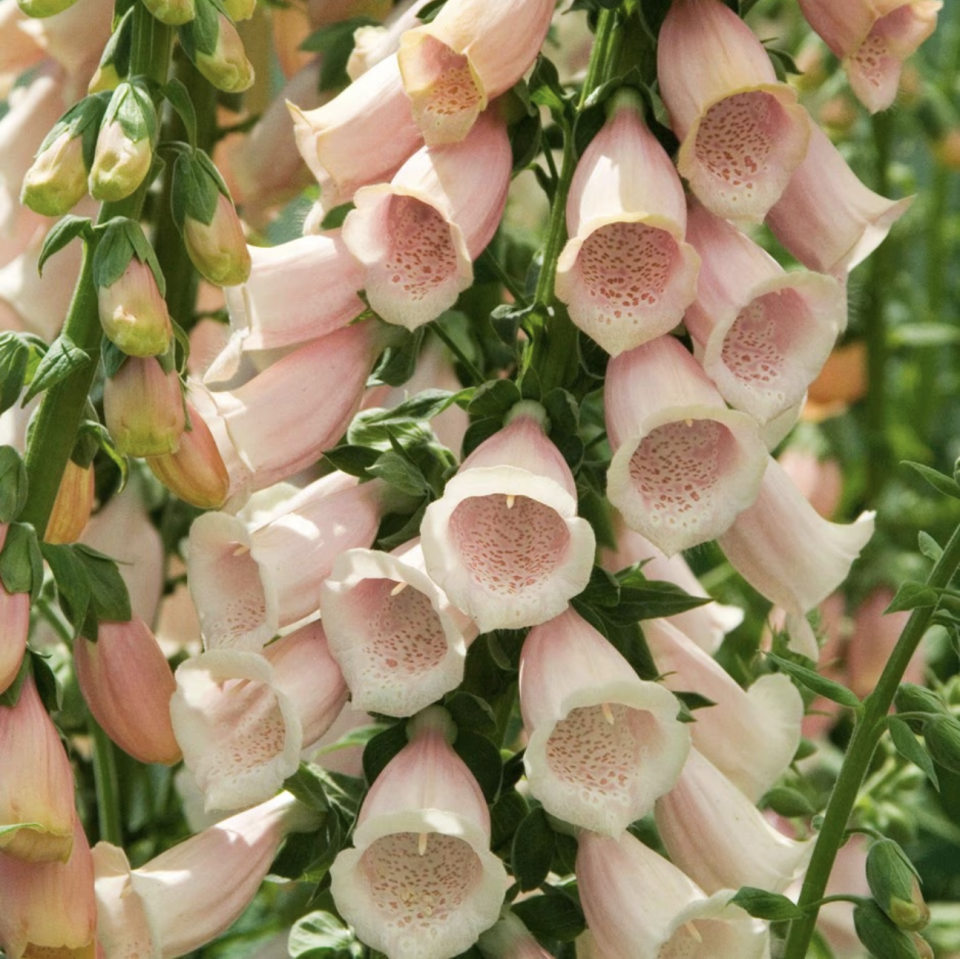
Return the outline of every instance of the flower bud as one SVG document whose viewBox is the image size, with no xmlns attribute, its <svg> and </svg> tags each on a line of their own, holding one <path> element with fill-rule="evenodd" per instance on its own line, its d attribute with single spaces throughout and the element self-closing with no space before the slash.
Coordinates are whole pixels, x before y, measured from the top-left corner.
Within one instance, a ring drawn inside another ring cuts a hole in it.
<svg viewBox="0 0 960 959">
<path fill-rule="evenodd" d="M 97 291 L 100 320 L 106 337 L 126 354 L 139 357 L 147 357 L 166 353 L 173 335 L 171 322 L 166 303 L 160 291 L 152 267 L 134 256 L 129 261 L 121 276 L 110 285 L 99 286 Z"/>
<path fill-rule="evenodd" d="M 30 622 L 30 594 L 26 592 L 9 593 L 0 581 L 0 694 L 6 691 L 17 677 L 26 648 Z M 0 552 L 5 542 L 8 528 L 6 524 L 0 524 Z"/>
<path fill-rule="evenodd" d="M 882 839 L 872 844 L 868 852 L 866 864 L 866 877 L 872 894 L 882 909 L 899 928 L 912 932 L 921 930 L 930 920 L 930 911 L 923 899 L 916 870 L 899 845 L 893 839 Z"/>
<path fill-rule="evenodd" d="M 935 715 L 945 715 L 947 710 L 942 698 L 933 691 L 921 686 L 911 683 L 902 683 L 896 692 L 894 701 L 897 713 L 931 713 Z"/>
<path fill-rule="evenodd" d="M 83 160 L 83 145 L 81 139 L 64 130 L 49 146 L 42 149 L 24 178 L 21 190 L 21 202 L 36 212 L 49 216 L 60 216 L 69 211 L 87 193 L 87 170 Z"/>
<path fill-rule="evenodd" d="M 97 141 L 96 150 L 88 180 L 90 192 L 95 199 L 108 202 L 121 200 L 132 194 L 148 176 L 153 160 L 153 148 L 158 126 L 156 110 L 145 87 L 139 82 L 123 82 L 114 91 L 104 117 Z"/>
<path fill-rule="evenodd" d="M 104 411 L 107 426 L 120 454 L 135 456 L 158 456 L 178 450 L 185 422 L 179 377 L 175 371 L 165 372 L 158 361 L 151 357 L 144 358 L 130 357 L 115 375 L 107 379 L 104 386 Z"/>
<path fill-rule="evenodd" d="M 183 224 L 184 238 L 189 256 L 199 272 L 212 282 L 221 286 L 235 286 L 247 280 L 251 267 L 251 259 L 239 218 L 230 198 L 222 194 L 217 199 L 217 205 L 212 219 L 206 223 L 188 215 Z"/>
<path fill-rule="evenodd" d="M 77 0 L 18 0 L 19 9 L 27 16 L 33 18 L 46 18 L 63 12 L 72 6 Z"/>
<path fill-rule="evenodd" d="M 910 935 L 897 927 L 874 901 L 867 900 L 860 903 L 854 908 L 853 915 L 854 925 L 859 939 L 876 959 L 920 959 L 920 955 Z"/>
<path fill-rule="evenodd" d="M 928 752 L 937 763 L 952 772 L 960 774 L 960 721 L 951 716 L 940 716 L 926 722 L 923 727 L 923 735 Z"/>
<path fill-rule="evenodd" d="M 229 19 L 235 22 L 250 19 L 254 14 L 256 10 L 256 0 L 224 0 L 223 7 Z"/>
<path fill-rule="evenodd" d="M 245 55 L 243 44 L 237 31 L 230 19 L 218 10 L 210 0 L 199 0 L 196 7 L 196 17 L 180 31 L 181 43 L 184 51 L 202 75 L 219 90 L 230 93 L 242 92 L 250 87 L 255 79 L 254 68 Z"/>
<path fill-rule="evenodd" d="M 95 489 L 94 480 L 94 472 L 92 466 L 82 467 L 69 460 L 64 471 L 43 539 L 47 544 L 64 544 L 76 542 L 85 528 L 92 509 Z"/>
<path fill-rule="evenodd" d="M 180 26 L 194 19 L 196 15 L 196 9 L 195 0 L 144 0 L 144 4 L 152 15 L 162 23 L 173 26 Z"/>
</svg>

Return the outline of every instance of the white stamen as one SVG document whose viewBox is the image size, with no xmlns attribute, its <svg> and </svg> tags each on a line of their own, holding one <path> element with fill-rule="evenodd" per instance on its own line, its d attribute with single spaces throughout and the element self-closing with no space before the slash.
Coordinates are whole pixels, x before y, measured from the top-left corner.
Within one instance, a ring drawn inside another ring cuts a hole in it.
<svg viewBox="0 0 960 959">
<path fill-rule="evenodd" d="M 239 544 L 233 552 L 232 554 L 235 558 L 246 554 L 250 552 L 250 546 L 243 544 Z"/>
<path fill-rule="evenodd" d="M 402 582 L 397 582 L 395 586 L 391 589 L 390 596 L 393 597 L 397 596 L 410 584 L 404 581 L 400 581 Z"/>
<path fill-rule="evenodd" d="M 516 497 L 514 494 L 506 494 L 506 506 L 508 510 L 512 509 L 515 503 Z"/>
<path fill-rule="evenodd" d="M 612 727 L 615 723 L 615 718 L 613 712 L 609 703 L 605 702 L 600 706 L 605 720 Z"/>
<path fill-rule="evenodd" d="M 428 836 L 428 832 L 420 832 L 418 840 L 418 855 L 422 857 L 426 852 L 427 848 Z"/>
<path fill-rule="evenodd" d="M 700 943 L 704 942 L 702 936 L 692 920 L 684 923 L 684 928 L 686 931 L 696 942 Z"/>
</svg>

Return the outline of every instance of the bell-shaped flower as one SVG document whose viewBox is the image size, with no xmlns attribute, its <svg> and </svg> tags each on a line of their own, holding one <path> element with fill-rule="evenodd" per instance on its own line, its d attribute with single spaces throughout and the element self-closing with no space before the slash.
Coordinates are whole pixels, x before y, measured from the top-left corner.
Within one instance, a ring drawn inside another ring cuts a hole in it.
<svg viewBox="0 0 960 959">
<path fill-rule="evenodd" d="M 179 376 L 175 370 L 166 371 L 155 357 L 128 357 L 118 371 L 106 380 L 104 386 L 104 415 L 107 427 L 119 453 L 136 457 L 155 456 L 177 451 L 185 423 L 184 407 Z"/>
<path fill-rule="evenodd" d="M 843 491 L 844 479 L 840 466 L 836 459 L 830 458 L 821 459 L 817 452 L 798 443 L 787 447 L 777 458 L 780 465 L 794 484 L 820 515 L 828 519 L 833 516 L 839 505 Z"/>
<path fill-rule="evenodd" d="M 171 321 L 165 299 L 161 293 L 151 266 L 133 256 L 118 279 L 108 286 L 101 286 L 97 288 L 98 308 L 102 327 L 107 338 L 126 354 L 142 357 L 166 353 L 173 336 Z"/>
<path fill-rule="evenodd" d="M 697 346 L 704 369 L 728 403 L 764 424 L 802 402 L 808 386 L 819 374 L 837 338 L 846 326 L 846 289 L 835 278 L 805 271 L 786 273 L 775 260 L 728 222 L 714 216 L 694 200 L 689 211 L 687 237 L 701 255 L 701 269 L 696 297 L 683 319 Z"/>
<path fill-rule="evenodd" d="M 77 681 L 91 712 L 110 738 L 127 753 L 142 762 L 172 765 L 180 760 L 181 752 L 174 735 L 170 718 L 169 701 L 176 689 L 172 671 L 154 635 L 141 619 L 135 618 L 127 622 L 99 622 L 97 643 L 79 636 L 74 644 L 74 659 Z"/>
<path fill-rule="evenodd" d="M 935 30 L 938 12 L 944 4 L 939 0 L 861 0 L 838 4 L 824 0 L 800 0 L 800 7 L 808 22 L 843 64 L 854 93 L 872 114 L 891 106 L 896 96 L 903 64 Z"/>
<path fill-rule="evenodd" d="M 387 507 L 384 483 L 375 480 L 358 486 L 355 478 L 337 472 L 304 488 L 266 521 L 249 525 L 244 519 L 225 513 L 205 513 L 191 525 L 187 565 L 188 578 L 207 650 L 223 646 L 258 651 L 281 629 L 317 612 L 320 605 L 320 586 L 331 572 L 338 556 L 345 550 L 373 544 L 382 514 Z"/>
<path fill-rule="evenodd" d="M 755 419 L 742 412 L 729 410 L 693 356 L 673 337 L 663 336 L 615 358 L 609 363 L 605 391 L 606 426 L 614 454 L 607 475 L 607 495 L 629 526 L 654 543 L 667 556 L 717 537 L 756 497 L 767 456 Z"/>
<path fill-rule="evenodd" d="M 796 488 L 776 461 L 769 457 L 757 500 L 739 515 L 728 530 L 717 538 L 730 564 L 761 594 L 785 610 L 793 648 L 814 661 L 818 658 L 817 643 L 805 615 L 837 588 L 846 578 L 852 564 L 872 536 L 874 529 L 874 512 L 865 512 L 852 524 L 835 524 L 822 518 Z"/>
<path fill-rule="evenodd" d="M 531 630 L 523 646 L 520 663 L 520 704 L 528 741 L 523 760 L 531 792 L 550 814 L 575 825 L 613 836 L 650 811 L 655 800 L 674 785 L 690 749 L 690 731 L 678 718 L 681 704 L 662 684 L 641 680 L 625 658 L 599 633 L 571 609 L 554 619 Z"/>
<path fill-rule="evenodd" d="M 711 657 L 667 620 L 655 619 L 643 622 L 643 632 L 665 686 L 673 691 L 696 691 L 714 704 L 695 711 L 690 730 L 693 746 L 721 771 L 752 801 L 756 802 L 788 768 L 800 744 L 804 704 L 798 691 L 787 675 L 780 673 L 761 676 L 746 691 Z"/>
<path fill-rule="evenodd" d="M 418 541 L 388 553 L 364 549 L 349 549 L 338 558 L 331 574 L 321 586 L 321 611 L 330 649 L 342 668 L 354 708 L 392 716 L 411 716 L 458 686 L 462 682 L 467 645 L 477 636 L 477 628 L 467 615 L 456 609 L 427 575 Z"/>
<path fill-rule="evenodd" d="M 9 593 L 0 582 L 0 695 L 8 689 L 18 674 L 25 653 L 30 623 L 30 593 Z"/>
<path fill-rule="evenodd" d="M 657 50 L 660 90 L 675 132 L 681 141 L 677 167 L 701 202 L 719 217 L 760 222 L 781 194 L 806 153 L 812 124 L 793 89 L 778 81 L 767 52 L 742 19 L 720 0 L 674 0 L 660 31 Z"/>
<path fill-rule="evenodd" d="M 746 885 L 780 893 L 803 871 L 814 844 L 792 840 L 776 830 L 746 796 L 725 776 L 694 748 L 675 786 L 656 802 L 655 817 L 658 831 L 671 860 L 709 894 Z"/>
<path fill-rule="evenodd" d="M 123 850 L 103 841 L 94 847 L 97 937 L 105 959 L 123 959 L 135 955 L 145 959 L 173 959 L 193 952 L 226 930 L 250 904 L 268 872 L 282 841 L 289 833 L 310 831 L 318 827 L 317 815 L 287 793 L 282 794 L 223 820 L 169 849 L 133 870 Z"/>
<path fill-rule="evenodd" d="M 613 518 L 617 549 L 601 551 L 601 565 L 612 573 L 637 563 L 643 563 L 643 573 L 648 580 L 668 582 L 678 586 L 691 595 L 707 598 L 707 594 L 681 554 L 667 557 L 643 536 L 625 526 L 619 512 Z M 743 611 L 738 607 L 711 602 L 668 618 L 668 620 L 709 655 L 718 649 L 725 635 L 737 627 L 743 621 Z"/>
<path fill-rule="evenodd" d="M 626 831 L 615 839 L 585 831 L 579 834 L 576 867 L 579 895 L 591 935 L 603 959 L 664 959 L 675 956 L 687 959 L 761 959 L 769 954 L 769 936 L 765 925 L 729 902 L 735 893 L 730 890 L 709 897 L 678 868 Z"/>
<path fill-rule="evenodd" d="M 449 0 L 431 22 L 407 31 L 401 37 L 398 58 L 404 88 L 412 106 L 413 115 L 426 143 L 432 145 L 459 142 L 465 138 L 477 118 L 494 98 L 511 88 L 531 66 L 539 53 L 555 10 L 554 0 L 528 0 L 519 4 L 510 0 Z"/>
<path fill-rule="evenodd" d="M 184 661 L 176 671 L 177 689 L 169 703 L 173 727 L 186 764 L 204 794 L 206 809 L 237 809 L 268 799 L 297 769 L 301 750 L 314 744 L 332 724 L 346 701 L 347 691 L 340 669 L 329 653 L 323 629 L 317 621 L 273 643 L 260 653 L 218 648 Z"/>
<path fill-rule="evenodd" d="M 442 498 L 428 506 L 421 525 L 421 541 L 427 572 L 455 605 L 473 618 L 482 633 L 497 628 L 518 628 L 545 622 L 563 612 L 571 598 L 584 590 L 591 573 L 596 541 L 590 523 L 577 516 L 577 493 L 571 470 L 555 446 L 546 438 L 541 422 L 542 408 L 517 406 L 508 425 L 477 447 L 462 463 L 459 471 L 447 484 Z"/>
<path fill-rule="evenodd" d="M 326 211 L 351 200 L 359 187 L 388 180 L 421 145 L 422 139 L 404 92 L 396 55 L 382 61 L 351 84 L 330 102 L 312 110 L 305 111 L 288 102 L 294 121 L 297 147 L 321 188 L 321 205 Z"/>
<path fill-rule="evenodd" d="M 62 959 L 95 959 L 97 952 L 95 936 L 97 925 L 97 909 L 94 894 L 94 864 L 80 818 L 74 816 L 70 825 L 72 850 L 64 862 L 26 862 L 0 853 L 0 888 L 3 892 L 3 905 L 0 911 L 0 948 L 8 959 L 17 959 L 46 956 Z M 11 773 L 5 757 L 5 777 Z M 72 798 L 72 784 L 67 795 Z"/>
<path fill-rule="evenodd" d="M 82 534 L 89 520 L 95 497 L 95 479 L 92 465 L 83 468 L 69 459 L 64 470 L 53 506 L 42 539 L 47 544 L 67 544 L 76 542 Z"/>
<path fill-rule="evenodd" d="M 74 842 L 74 782 L 73 773 L 56 728 L 44 708 L 32 677 L 28 675 L 24 680 L 15 706 L 0 706 L 0 754 L 3 758 L 4 773 L 0 778 L 0 825 L 24 824 L 22 828 L 0 833 L 0 859 L 11 857 L 32 862 L 68 861 Z"/>
<path fill-rule="evenodd" d="M 685 242 L 686 212 L 683 189 L 670 158 L 644 123 L 641 103 L 632 91 L 621 91 L 612 99 L 608 120 L 580 157 L 572 182 L 565 210 L 569 237 L 557 263 L 556 291 L 558 299 L 567 304 L 572 321 L 614 357 L 670 331 L 682 321 L 684 310 L 695 297 L 699 259 L 695 250 Z"/>
<path fill-rule="evenodd" d="M 343 241 L 364 269 L 364 287 L 372 308 L 386 321 L 414 329 L 440 316 L 473 281 L 472 262 L 490 242 L 504 212 L 513 158 L 504 122 L 494 106 L 479 118 L 466 138 L 455 144 L 421 148 L 397 172 L 389 183 L 360 188 L 354 198 L 356 206 L 343 223 Z"/>
<path fill-rule="evenodd" d="M 470 948 L 481 933 L 496 924 L 508 882 L 502 861 L 490 851 L 490 818 L 486 802 L 476 780 L 449 743 L 454 734 L 448 713 L 433 707 L 417 716 L 408 728 L 409 744 L 396 755 L 373 783 L 363 803 L 353 835 L 354 849 L 342 850 L 331 867 L 332 893 L 337 909 L 365 944 L 396 959 L 446 959 Z"/>
<path fill-rule="evenodd" d="M 781 243 L 797 260 L 810 269 L 834 275 L 841 279 L 880 245 L 892 226 L 910 207 L 913 197 L 891 200 L 874 193 L 862 183 L 824 132 L 814 124 L 807 155 L 778 201 L 768 212 L 766 223 Z"/>
</svg>

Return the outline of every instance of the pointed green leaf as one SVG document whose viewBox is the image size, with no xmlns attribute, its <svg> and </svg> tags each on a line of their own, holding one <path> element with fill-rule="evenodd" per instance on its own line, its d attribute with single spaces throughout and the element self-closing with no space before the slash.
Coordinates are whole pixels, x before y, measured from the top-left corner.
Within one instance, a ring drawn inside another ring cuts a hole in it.
<svg viewBox="0 0 960 959">
<path fill-rule="evenodd" d="M 932 468 L 912 461 L 904 461 L 902 465 L 909 466 L 922 476 L 930 485 L 943 494 L 960 500 L 960 486 L 955 480 Z"/>
<path fill-rule="evenodd" d="M 92 236 L 91 220 L 87 217 L 80 217 L 73 214 L 67 214 L 58 221 L 46 235 L 38 260 L 38 272 L 42 275 L 43 267 L 48 259 L 67 245 L 70 241 L 79 236 L 87 240 Z"/>
<path fill-rule="evenodd" d="M 23 400 L 24 405 L 37 395 L 82 369 L 92 361 L 90 355 L 78 347 L 66 334 L 62 333 L 53 343 L 41 361 Z"/>
<path fill-rule="evenodd" d="M 857 696 L 851 691 L 841 684 L 828 679 L 814 671 L 773 654 L 769 654 L 768 658 L 777 664 L 778 668 L 799 683 L 830 700 L 849 708 L 858 708 L 861 704 Z"/>
<path fill-rule="evenodd" d="M 43 561 L 36 532 L 31 524 L 14 522 L 9 524 L 3 549 L 0 553 L 0 580 L 9 593 L 30 592 L 34 602 L 38 598 L 43 579 Z"/>
<path fill-rule="evenodd" d="M 885 614 L 900 611 L 907 611 L 919 608 L 936 606 L 939 601 L 939 594 L 937 590 L 924 584 L 916 582 L 907 582 L 900 585 L 892 601 L 884 611 Z"/>
<path fill-rule="evenodd" d="M 943 549 L 932 536 L 924 531 L 920 531 L 918 535 L 918 545 L 921 553 L 925 556 L 935 562 L 939 560 L 943 553 Z"/>
<path fill-rule="evenodd" d="M 752 916 L 769 921 L 780 921 L 796 919 L 803 915 L 803 911 L 794 903 L 785 896 L 757 888 L 745 886 L 740 888 L 734 897 L 730 900 L 731 904 L 739 906 Z"/>
<path fill-rule="evenodd" d="M 191 147 L 196 148 L 197 142 L 197 121 L 195 109 L 187 87 L 178 79 L 172 78 L 163 89 L 164 96 L 178 114 L 183 122 Z"/>
<path fill-rule="evenodd" d="M 513 873 L 522 891 L 529 891 L 538 887 L 544 882 L 549 874 L 555 850 L 554 832 L 542 807 L 538 807 L 529 813 L 519 825 L 514 836 L 511 853 L 511 864 Z"/>
<path fill-rule="evenodd" d="M 17 333 L 6 331 L 0 334 L 0 413 L 14 406 L 18 400 L 26 379 L 30 350 Z"/>
<path fill-rule="evenodd" d="M 939 791 L 939 783 L 938 778 L 933 760 L 905 721 L 896 717 L 887 717 L 886 722 L 893 745 L 902 756 L 922 770 L 933 786 Z"/>
<path fill-rule="evenodd" d="M 582 933 L 586 926 L 582 910 L 570 897 L 560 892 L 549 895 L 538 895 L 513 904 L 512 909 L 527 927 L 530 932 L 539 937 L 567 942 L 571 942 Z"/>
<path fill-rule="evenodd" d="M 27 497 L 27 473 L 22 458 L 13 446 L 0 446 L 0 524 L 14 521 L 25 505 Z"/>
</svg>

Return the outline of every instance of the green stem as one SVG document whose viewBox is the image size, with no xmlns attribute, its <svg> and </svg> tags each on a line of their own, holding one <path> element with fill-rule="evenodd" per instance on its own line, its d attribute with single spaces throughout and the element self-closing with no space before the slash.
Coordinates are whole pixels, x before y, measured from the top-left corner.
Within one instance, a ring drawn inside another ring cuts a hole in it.
<svg viewBox="0 0 960 959">
<path fill-rule="evenodd" d="M 488 247 L 481 253 L 479 261 L 495 275 L 501 284 L 511 295 L 519 306 L 527 306 L 527 297 L 517 281 L 510 275 Z"/>
<path fill-rule="evenodd" d="M 122 819 L 120 804 L 119 781 L 116 765 L 115 748 L 112 742 L 94 718 L 90 716 L 87 724 L 94 742 L 93 757 L 94 777 L 97 797 L 98 823 L 100 839 L 122 847 L 124 843 Z"/>
<path fill-rule="evenodd" d="M 799 906 L 808 910 L 803 917 L 792 922 L 782 959 L 805 959 L 817 919 L 818 903 L 822 898 L 837 853 L 845 838 L 849 819 L 876 747 L 885 729 L 885 720 L 903 675 L 933 616 L 934 606 L 914 609 L 874 690 L 865 700 L 836 783 L 827 806 L 798 902 Z M 938 588 L 948 585 L 960 565 L 960 526 L 954 532 L 927 580 L 927 585 Z"/>
</svg>

